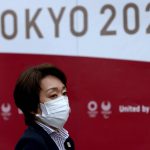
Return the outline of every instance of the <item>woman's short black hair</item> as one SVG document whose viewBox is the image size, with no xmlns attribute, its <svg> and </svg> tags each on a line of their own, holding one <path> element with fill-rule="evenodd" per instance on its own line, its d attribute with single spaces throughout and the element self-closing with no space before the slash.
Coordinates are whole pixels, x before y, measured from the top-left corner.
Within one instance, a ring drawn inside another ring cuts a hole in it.
<svg viewBox="0 0 150 150">
<path fill-rule="evenodd" d="M 21 109 L 24 114 L 25 119 L 25 123 L 28 125 L 33 124 L 35 121 L 35 116 L 33 112 L 37 113 L 38 107 L 40 102 L 39 95 L 41 89 L 40 84 L 41 80 L 45 77 L 49 75 L 55 76 L 56 77 L 66 86 L 67 81 L 66 78 L 65 74 L 59 69 L 56 67 L 50 64 L 39 64 L 41 65 L 34 66 L 24 71 L 19 77 L 16 83 L 14 91 L 14 98 L 16 106 Z"/>
</svg>

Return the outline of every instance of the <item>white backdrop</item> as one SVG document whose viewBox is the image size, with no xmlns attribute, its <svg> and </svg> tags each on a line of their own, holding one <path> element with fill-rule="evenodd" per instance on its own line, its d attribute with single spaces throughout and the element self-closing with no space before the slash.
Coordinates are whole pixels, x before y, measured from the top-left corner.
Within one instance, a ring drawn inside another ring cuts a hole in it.
<svg viewBox="0 0 150 150">
<path fill-rule="evenodd" d="M 54 1 L 42 0 L 38 1 L 32 0 L 12 0 L 14 1 L 6 0 L 1 3 L 0 8 L 0 53 L 23 53 L 46 54 L 78 56 L 84 56 L 106 58 L 111 58 L 133 60 L 146 61 L 150 61 L 150 48 L 149 44 L 150 28 L 150 4 L 148 0 L 126 0 L 122 1 L 112 0 L 95 1 L 81 0 L 64 0 Z"/>
</svg>

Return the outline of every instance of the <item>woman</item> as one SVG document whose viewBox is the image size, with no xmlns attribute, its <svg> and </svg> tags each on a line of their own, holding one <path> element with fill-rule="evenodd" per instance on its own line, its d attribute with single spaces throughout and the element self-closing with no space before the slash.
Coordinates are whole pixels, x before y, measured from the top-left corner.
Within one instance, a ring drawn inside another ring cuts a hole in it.
<svg viewBox="0 0 150 150">
<path fill-rule="evenodd" d="M 14 91 L 14 97 L 16 106 L 21 109 L 24 115 L 25 122 L 28 127 L 16 145 L 15 150 L 62 150 L 69 149 L 74 150 L 74 144 L 72 140 L 69 136 L 68 131 L 63 128 L 63 127 L 67 120 L 69 116 L 70 110 L 69 103 L 67 95 L 66 83 L 67 81 L 65 76 L 63 72 L 54 66 L 47 64 L 42 64 L 28 69 L 22 73 L 16 83 Z"/>
</svg>

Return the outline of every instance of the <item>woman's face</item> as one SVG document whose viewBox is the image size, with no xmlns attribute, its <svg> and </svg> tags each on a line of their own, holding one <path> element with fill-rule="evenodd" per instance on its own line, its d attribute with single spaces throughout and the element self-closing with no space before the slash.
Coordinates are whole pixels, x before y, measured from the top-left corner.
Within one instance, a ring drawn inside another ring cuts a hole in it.
<svg viewBox="0 0 150 150">
<path fill-rule="evenodd" d="M 63 95 L 67 95 L 67 92 L 66 87 L 58 78 L 54 76 L 49 75 L 47 76 L 41 80 L 41 84 L 40 87 L 41 85 L 40 98 L 40 103 L 43 103 L 50 100 L 54 100 L 58 97 Z"/>
</svg>

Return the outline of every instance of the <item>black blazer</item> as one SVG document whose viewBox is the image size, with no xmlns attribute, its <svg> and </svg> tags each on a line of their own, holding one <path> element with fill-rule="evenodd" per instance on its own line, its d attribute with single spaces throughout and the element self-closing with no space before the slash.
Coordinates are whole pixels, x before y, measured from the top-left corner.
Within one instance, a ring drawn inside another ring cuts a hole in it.
<svg viewBox="0 0 150 150">
<path fill-rule="evenodd" d="M 59 150 L 57 146 L 53 140 L 44 129 L 37 124 L 35 124 L 33 125 L 28 127 L 25 131 L 23 135 L 20 139 L 15 147 L 15 150 Z M 69 137 L 66 141 L 64 145 L 65 145 L 66 150 L 74 150 L 74 144 L 71 138 Z M 68 147 L 66 143 L 68 143 L 68 140 L 70 144 L 68 144 L 72 146 L 70 147 L 71 146 Z"/>
</svg>

